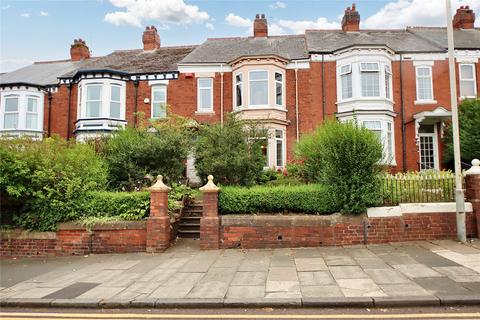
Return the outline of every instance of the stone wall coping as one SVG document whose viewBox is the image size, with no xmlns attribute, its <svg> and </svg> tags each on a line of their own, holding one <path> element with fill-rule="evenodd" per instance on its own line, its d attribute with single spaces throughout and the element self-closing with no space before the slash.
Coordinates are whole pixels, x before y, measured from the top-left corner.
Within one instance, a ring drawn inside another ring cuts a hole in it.
<svg viewBox="0 0 480 320">
<path fill-rule="evenodd" d="M 440 202 L 438 203 L 405 203 L 398 206 L 388 207 L 383 207 L 367 208 L 367 215 L 369 218 L 392 217 L 399 217 L 405 214 L 440 213 L 449 213 L 456 212 L 456 202 Z M 471 202 L 465 202 L 465 212 L 472 212 L 473 210 Z"/>
<path fill-rule="evenodd" d="M 87 229 L 94 230 L 114 230 L 137 229 L 146 229 L 146 221 L 113 221 L 102 223 L 98 223 Z M 77 222 L 66 222 L 58 224 L 58 230 L 86 230 L 87 228 L 86 226 L 81 224 Z"/>
<path fill-rule="evenodd" d="M 56 232 L 38 232 L 30 231 L 19 229 L 13 229 L 11 230 L 4 230 L 0 231 L 0 238 L 3 240 L 55 240 L 56 238 Z"/>
<path fill-rule="evenodd" d="M 365 215 L 359 215 L 355 216 L 351 215 L 343 215 L 339 213 L 327 215 L 314 215 L 300 214 L 290 215 L 256 214 L 240 215 L 236 214 L 228 215 L 221 215 L 221 226 L 254 226 L 277 227 L 285 227 L 283 226 L 294 227 L 330 226 L 340 222 L 344 223 L 356 221 L 355 222 L 359 223 L 364 220 Z"/>
</svg>

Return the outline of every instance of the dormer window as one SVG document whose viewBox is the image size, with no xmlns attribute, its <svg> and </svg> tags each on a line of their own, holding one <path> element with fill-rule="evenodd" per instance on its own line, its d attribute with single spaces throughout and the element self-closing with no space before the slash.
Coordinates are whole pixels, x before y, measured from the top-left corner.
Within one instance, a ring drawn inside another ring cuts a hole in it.
<svg viewBox="0 0 480 320">
<path fill-rule="evenodd" d="M 268 106 L 269 102 L 268 97 L 268 71 L 264 70 L 259 70 L 257 71 L 250 71 L 249 74 L 250 100 L 249 104 L 252 106 Z"/>
<path fill-rule="evenodd" d="M 360 63 L 361 81 L 361 91 L 363 97 L 379 97 L 380 95 L 379 77 L 380 73 L 379 64 L 377 63 L 372 63 Z"/>
</svg>

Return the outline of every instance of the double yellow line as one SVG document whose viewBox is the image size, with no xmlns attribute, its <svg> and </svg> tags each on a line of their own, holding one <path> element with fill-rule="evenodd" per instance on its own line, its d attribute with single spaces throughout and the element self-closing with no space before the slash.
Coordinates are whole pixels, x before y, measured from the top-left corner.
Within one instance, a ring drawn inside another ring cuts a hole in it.
<svg viewBox="0 0 480 320">
<path fill-rule="evenodd" d="M 115 314 L 99 313 L 42 313 L 35 313 L 5 312 L 0 314 L 0 319 L 5 320 L 23 320 L 27 319 L 44 320 L 48 319 L 57 320 L 74 320 L 113 319 L 208 319 L 480 319 L 480 312 L 472 313 L 446 313 L 404 314 L 330 314 L 316 315 L 312 314 L 298 315 L 291 314 L 287 315 L 283 314 L 148 314 L 132 313 L 128 314 L 122 313 Z"/>
</svg>

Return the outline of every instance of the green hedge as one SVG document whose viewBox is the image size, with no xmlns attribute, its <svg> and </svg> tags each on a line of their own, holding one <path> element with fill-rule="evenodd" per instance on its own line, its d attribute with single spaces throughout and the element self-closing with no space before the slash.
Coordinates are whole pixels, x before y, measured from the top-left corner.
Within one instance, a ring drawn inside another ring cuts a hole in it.
<svg viewBox="0 0 480 320">
<path fill-rule="evenodd" d="M 225 214 L 273 213 L 294 213 L 327 214 L 335 211 L 327 194 L 325 187 L 317 184 L 308 184 L 310 185 L 282 186 L 255 186 L 250 188 L 242 187 L 222 187 L 219 196 L 219 212 Z"/>
</svg>

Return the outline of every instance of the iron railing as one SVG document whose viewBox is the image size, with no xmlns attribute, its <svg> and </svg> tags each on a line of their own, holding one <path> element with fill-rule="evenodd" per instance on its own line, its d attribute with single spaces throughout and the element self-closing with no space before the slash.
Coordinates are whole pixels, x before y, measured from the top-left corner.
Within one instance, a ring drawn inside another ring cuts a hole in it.
<svg viewBox="0 0 480 320">
<path fill-rule="evenodd" d="M 384 205 L 397 205 L 400 203 L 414 203 L 437 202 L 451 202 L 455 201 L 455 176 L 453 172 L 447 171 L 425 170 L 427 171 L 391 174 L 384 174 L 382 177 L 382 193 Z"/>
</svg>

